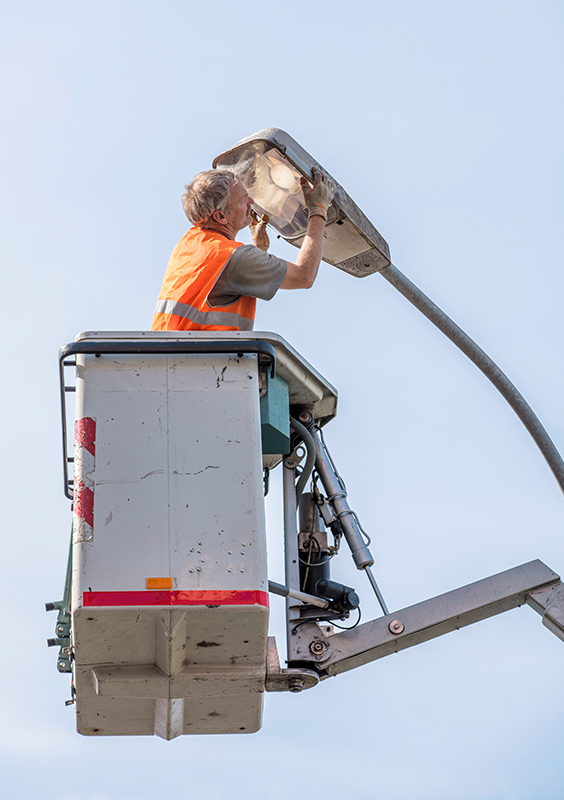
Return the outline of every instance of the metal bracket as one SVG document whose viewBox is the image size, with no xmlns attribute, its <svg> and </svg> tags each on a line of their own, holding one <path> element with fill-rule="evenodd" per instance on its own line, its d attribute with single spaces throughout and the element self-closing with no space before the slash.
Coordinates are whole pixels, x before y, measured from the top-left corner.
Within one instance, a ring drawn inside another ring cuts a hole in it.
<svg viewBox="0 0 564 800">
<path fill-rule="evenodd" d="M 57 660 L 57 668 L 60 673 L 72 673 L 72 649 L 70 637 L 71 635 L 71 615 L 67 608 L 64 607 L 63 601 L 58 601 L 46 604 L 46 611 L 58 609 L 59 611 L 55 628 L 56 637 L 47 639 L 48 646 L 59 646 L 59 652 Z"/>
<path fill-rule="evenodd" d="M 560 582 L 548 587 L 528 594 L 526 598 L 526 603 L 541 615 L 543 624 L 554 634 L 559 638 L 564 641 L 564 588 Z"/>
<path fill-rule="evenodd" d="M 289 691 L 295 693 L 311 688 L 319 683 L 319 677 L 317 673 L 308 669 L 281 669 L 279 659 L 275 638 L 273 637 L 268 637 L 267 644 L 266 692 L 280 692 Z"/>
<path fill-rule="evenodd" d="M 50 602 L 45 604 L 46 611 L 58 610 L 55 628 L 56 638 L 47 640 L 48 646 L 60 646 L 59 654 L 57 660 L 57 668 L 60 673 L 72 673 L 72 665 L 73 653 L 71 640 L 72 632 L 72 620 L 70 608 L 71 604 L 72 560 L 72 525 L 68 554 L 63 597 L 61 601 Z"/>
</svg>

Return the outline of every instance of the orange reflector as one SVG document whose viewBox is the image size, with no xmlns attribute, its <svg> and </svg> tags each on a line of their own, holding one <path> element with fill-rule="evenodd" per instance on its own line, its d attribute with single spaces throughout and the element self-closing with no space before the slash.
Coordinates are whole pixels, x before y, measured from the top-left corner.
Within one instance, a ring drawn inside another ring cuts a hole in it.
<svg viewBox="0 0 564 800">
<path fill-rule="evenodd" d="M 173 589 L 173 578 L 146 578 L 146 589 Z"/>
</svg>

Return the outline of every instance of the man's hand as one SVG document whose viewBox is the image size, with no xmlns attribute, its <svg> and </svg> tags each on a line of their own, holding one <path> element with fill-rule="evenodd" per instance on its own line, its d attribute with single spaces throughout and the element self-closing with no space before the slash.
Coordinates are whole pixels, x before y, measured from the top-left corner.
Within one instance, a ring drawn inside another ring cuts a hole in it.
<svg viewBox="0 0 564 800">
<path fill-rule="evenodd" d="M 270 244 L 270 242 L 266 228 L 269 218 L 267 214 L 263 214 L 259 220 L 258 216 L 255 211 L 251 208 L 252 223 L 248 226 L 251 233 L 253 245 L 265 252 L 267 252 Z"/>
<path fill-rule="evenodd" d="M 316 216 L 320 216 L 327 220 L 327 216 L 328 208 L 332 199 L 334 189 L 328 177 L 317 168 L 313 167 L 313 174 L 314 178 L 313 185 L 310 189 L 308 181 L 304 178 L 300 179 L 303 192 L 305 204 L 308 209 L 309 217 Z"/>
</svg>

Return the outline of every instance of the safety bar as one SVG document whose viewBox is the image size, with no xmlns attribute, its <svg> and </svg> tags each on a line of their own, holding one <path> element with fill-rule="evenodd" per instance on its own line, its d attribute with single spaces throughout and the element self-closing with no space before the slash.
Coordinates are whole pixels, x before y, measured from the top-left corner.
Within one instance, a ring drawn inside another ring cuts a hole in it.
<svg viewBox="0 0 564 800">
<path fill-rule="evenodd" d="M 98 356 L 104 355 L 169 354 L 234 354 L 238 355 L 257 354 L 259 364 L 269 364 L 272 379 L 276 373 L 276 353 L 272 344 L 262 341 L 228 341 L 224 340 L 206 341 L 199 340 L 185 341 L 164 341 L 160 340 L 132 341 L 104 341 L 78 341 L 63 346 L 59 352 L 59 371 L 61 402 L 64 485 L 64 494 L 70 500 L 74 499 L 70 489 L 68 473 L 68 462 L 66 408 L 66 390 L 64 370 L 65 366 L 75 366 L 76 362 L 65 363 L 65 359 L 73 355 L 88 354 Z"/>
</svg>

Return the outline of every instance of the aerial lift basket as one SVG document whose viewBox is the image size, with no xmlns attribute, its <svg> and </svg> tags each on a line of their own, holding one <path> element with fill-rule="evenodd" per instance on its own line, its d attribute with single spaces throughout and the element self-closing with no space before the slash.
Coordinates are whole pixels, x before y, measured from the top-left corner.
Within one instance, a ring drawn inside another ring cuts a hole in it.
<svg viewBox="0 0 564 800">
<path fill-rule="evenodd" d="M 85 735 L 154 734 L 168 739 L 183 733 L 231 733 L 256 731 L 261 726 L 269 610 L 265 531 L 263 469 L 275 465 L 290 448 L 289 405 L 329 418 L 335 413 L 336 392 L 278 336 L 257 334 L 151 333 L 84 333 L 67 349 L 76 358 L 76 408 L 73 504 L 72 583 L 72 637 L 78 730 Z"/>
</svg>

